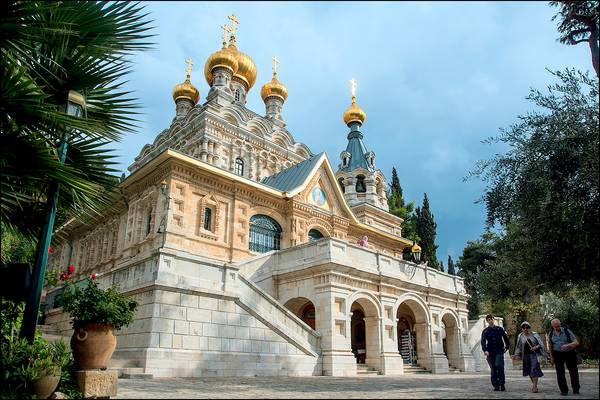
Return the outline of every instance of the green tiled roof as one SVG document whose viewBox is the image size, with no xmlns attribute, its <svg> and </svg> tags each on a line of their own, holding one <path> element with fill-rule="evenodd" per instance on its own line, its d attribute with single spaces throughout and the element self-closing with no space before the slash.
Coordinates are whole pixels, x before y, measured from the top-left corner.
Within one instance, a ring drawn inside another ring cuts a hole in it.
<svg viewBox="0 0 600 400">
<path fill-rule="evenodd" d="M 284 192 L 289 192 L 302 185 L 310 173 L 321 158 L 324 152 L 314 155 L 310 158 L 283 170 L 280 172 L 271 176 L 263 178 L 260 183 Z"/>
</svg>

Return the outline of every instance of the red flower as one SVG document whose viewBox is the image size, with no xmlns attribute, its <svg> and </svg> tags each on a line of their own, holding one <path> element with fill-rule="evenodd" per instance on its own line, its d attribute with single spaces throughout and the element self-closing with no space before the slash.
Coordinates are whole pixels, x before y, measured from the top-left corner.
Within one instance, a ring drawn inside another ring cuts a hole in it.
<svg viewBox="0 0 600 400">
<path fill-rule="evenodd" d="M 93 273 L 95 274 L 91 274 L 90 277 L 92 280 L 96 280 L 97 276 L 97 274 Z"/>
<path fill-rule="evenodd" d="M 76 268 L 72 265 L 69 265 L 68 268 L 68 273 L 69 275 L 74 273 L 75 269 Z"/>
<path fill-rule="evenodd" d="M 52 246 L 49 246 L 48 249 L 48 253 L 50 254 L 54 253 L 54 250 Z"/>
<path fill-rule="evenodd" d="M 60 276 L 60 278 L 59 278 L 61 281 L 65 281 L 69 279 L 69 277 L 66 273 L 62 273 Z"/>
</svg>

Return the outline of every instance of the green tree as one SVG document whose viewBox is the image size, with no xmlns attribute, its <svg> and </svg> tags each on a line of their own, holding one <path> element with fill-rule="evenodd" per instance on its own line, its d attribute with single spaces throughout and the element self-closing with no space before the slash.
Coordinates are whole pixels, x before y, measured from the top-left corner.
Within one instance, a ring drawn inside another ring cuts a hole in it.
<svg viewBox="0 0 600 400">
<path fill-rule="evenodd" d="M 558 40 L 564 44 L 575 45 L 581 43 L 587 42 L 590 48 L 592 59 L 592 63 L 597 76 L 599 76 L 599 1 L 551 1 L 549 5 L 560 7 L 559 11 L 552 19 L 553 21 L 557 19 L 559 20 L 558 30 L 561 35 Z"/>
<path fill-rule="evenodd" d="M 565 290 L 598 274 L 600 233 L 599 196 L 599 155 L 598 80 L 570 69 L 551 73 L 560 81 L 550 86 L 548 95 L 533 89 L 528 97 L 540 110 L 519 117 L 520 122 L 501 132 L 500 136 L 488 140 L 489 144 L 498 142 L 508 146 L 508 151 L 478 164 L 474 175 L 488 182 L 483 197 L 486 206 L 488 227 L 498 224 L 505 234 L 497 247 L 497 259 L 480 282 L 491 296 L 516 298 L 551 290 Z"/>
<path fill-rule="evenodd" d="M 479 285 L 479 279 L 481 275 L 485 275 L 490 266 L 496 260 L 496 253 L 495 248 L 499 238 L 497 234 L 487 231 L 477 241 L 468 241 L 457 263 L 458 275 L 464 278 L 465 288 L 470 296 L 467 302 L 467 307 L 469 311 L 469 318 L 474 319 L 478 317 L 481 313 L 481 303 L 484 296 Z"/>
<path fill-rule="evenodd" d="M 5 227 L 31 237 L 36 236 L 43 220 L 44 207 L 51 180 L 60 185 L 56 226 L 87 209 L 92 215 L 111 203 L 110 194 L 118 180 L 112 175 L 113 153 L 105 146 L 135 128 L 133 116 L 136 103 L 123 88 L 124 78 L 131 66 L 130 56 L 133 52 L 148 48 L 146 41 L 149 21 L 144 21 L 146 15 L 138 4 L 123 2 L 88 2 L 84 1 L 62 2 L 6 1 L 0 7 L 0 85 L 2 92 L 0 100 L 0 165 L 2 172 L 0 178 L 0 220 Z M 86 99 L 86 114 L 83 118 L 68 116 L 63 109 L 69 89 L 80 92 Z M 57 145 L 62 138 L 67 140 L 67 155 L 64 165 L 59 161 Z M 64 138 L 66 126 L 70 127 L 68 137 Z"/>
<path fill-rule="evenodd" d="M 429 266 L 435 268 L 439 268 L 439 264 L 437 259 L 436 252 L 438 246 L 435 244 L 437 224 L 435 222 L 434 217 L 430 210 L 428 195 L 424 192 L 422 207 L 417 207 L 415 211 L 416 217 L 416 226 L 417 234 L 420 238 L 419 245 L 421 246 L 422 250 L 421 256 L 423 261 L 427 261 Z"/>
<path fill-rule="evenodd" d="M 447 269 L 448 274 L 455 275 L 456 275 L 456 272 L 454 262 L 451 256 L 449 255 L 448 254 Z"/>
<path fill-rule="evenodd" d="M 402 236 L 411 240 L 418 242 L 419 238 L 416 231 L 416 220 L 414 212 L 414 202 L 406 203 L 403 197 L 403 191 L 395 167 L 392 168 L 392 180 L 388 197 L 388 204 L 390 213 L 403 219 L 402 228 Z M 406 252 L 410 253 L 409 248 Z"/>
</svg>

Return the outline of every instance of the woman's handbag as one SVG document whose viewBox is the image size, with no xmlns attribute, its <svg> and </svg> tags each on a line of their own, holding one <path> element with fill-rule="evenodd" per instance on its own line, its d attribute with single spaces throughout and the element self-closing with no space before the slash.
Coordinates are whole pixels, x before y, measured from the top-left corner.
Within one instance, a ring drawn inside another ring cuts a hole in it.
<svg viewBox="0 0 600 400">
<path fill-rule="evenodd" d="M 535 354 L 538 362 L 538 364 L 542 365 L 543 364 L 546 362 L 546 358 L 544 354 L 540 351 L 541 347 L 541 344 L 539 344 L 540 348 L 539 347 L 537 351 L 534 351 Z M 531 348 L 532 348 L 536 345 L 533 345 L 529 338 L 526 338 L 527 341 Z M 537 338 L 536 341 L 537 343 Z"/>
</svg>

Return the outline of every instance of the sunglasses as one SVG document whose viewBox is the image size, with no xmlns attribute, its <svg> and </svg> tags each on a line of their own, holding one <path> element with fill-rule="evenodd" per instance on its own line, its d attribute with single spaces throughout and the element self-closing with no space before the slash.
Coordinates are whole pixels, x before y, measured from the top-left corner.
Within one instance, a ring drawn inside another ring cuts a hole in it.
<svg viewBox="0 0 600 400">
<path fill-rule="evenodd" d="M 530 329 L 530 326 L 523 326 L 522 328 L 523 330 L 526 329 Z"/>
</svg>

